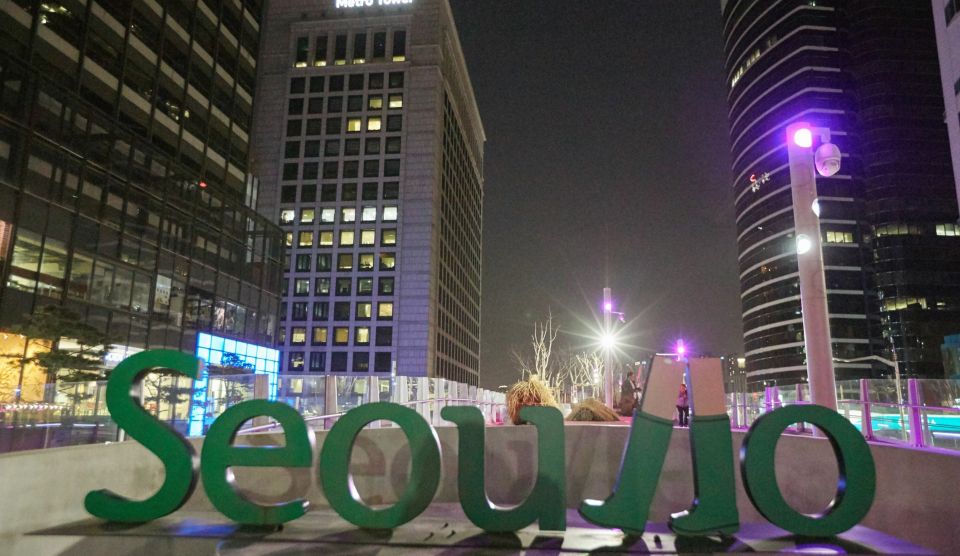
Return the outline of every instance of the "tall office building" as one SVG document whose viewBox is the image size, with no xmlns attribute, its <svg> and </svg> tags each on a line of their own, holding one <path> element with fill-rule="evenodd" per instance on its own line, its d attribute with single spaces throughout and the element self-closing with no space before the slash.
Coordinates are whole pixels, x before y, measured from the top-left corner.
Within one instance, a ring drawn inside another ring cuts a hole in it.
<svg viewBox="0 0 960 556">
<path fill-rule="evenodd" d="M 960 12 L 960 0 L 932 0 L 933 16 L 935 25 L 945 110 L 944 119 L 949 133 L 951 155 L 958 202 L 960 202 L 960 25 L 958 25 Z"/>
<path fill-rule="evenodd" d="M 240 356 L 261 371 L 277 370 L 263 350 L 274 343 L 277 320 L 282 235 L 278 227 L 252 210 L 257 182 L 247 171 L 261 11 L 260 1 L 178 0 L 113 0 L 61 1 L 17 0 L 0 2 L 0 169 L 0 327 L 9 328 L 44 304 L 61 304 L 80 314 L 85 321 L 106 332 L 114 347 L 111 361 L 147 347 L 196 351 L 201 331 L 216 341 L 220 353 L 246 346 Z M 4 351 L 22 352 L 11 335 L 4 334 Z"/>
<path fill-rule="evenodd" d="M 747 372 L 751 384 L 771 380 L 783 383 L 802 381 L 806 375 L 785 128 L 797 120 L 832 129 L 832 140 L 844 152 L 842 172 L 830 178 L 817 178 L 831 327 L 838 379 L 889 375 L 891 370 L 877 363 L 840 361 L 875 355 L 889 356 L 892 342 L 904 376 L 943 376 L 940 348 L 943 337 L 960 327 L 960 240 L 957 236 L 957 211 L 943 108 L 930 3 L 889 0 L 774 0 L 722 0 L 741 282 Z"/>
<path fill-rule="evenodd" d="M 255 120 L 254 152 L 263 182 L 259 210 L 285 228 L 287 249 L 281 341 L 285 372 L 379 373 L 439 377 L 477 385 L 479 366 L 483 130 L 448 0 L 279 0 L 271 2 L 265 18 Z"/>
</svg>

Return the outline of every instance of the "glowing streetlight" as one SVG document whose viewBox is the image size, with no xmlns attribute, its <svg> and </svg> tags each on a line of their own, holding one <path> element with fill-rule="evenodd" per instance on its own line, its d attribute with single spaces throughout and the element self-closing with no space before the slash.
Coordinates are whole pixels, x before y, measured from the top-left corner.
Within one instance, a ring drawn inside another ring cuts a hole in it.
<svg viewBox="0 0 960 556">
<path fill-rule="evenodd" d="M 837 406 L 835 379 L 820 226 L 820 205 L 817 198 L 816 173 L 829 177 L 840 170 L 841 154 L 838 148 L 830 142 L 830 129 L 816 128 L 805 122 L 798 122 L 787 127 L 786 134 L 794 217 L 805 353 L 812 402 L 835 410 Z M 816 135 L 822 142 L 814 154 L 812 149 Z"/>
</svg>

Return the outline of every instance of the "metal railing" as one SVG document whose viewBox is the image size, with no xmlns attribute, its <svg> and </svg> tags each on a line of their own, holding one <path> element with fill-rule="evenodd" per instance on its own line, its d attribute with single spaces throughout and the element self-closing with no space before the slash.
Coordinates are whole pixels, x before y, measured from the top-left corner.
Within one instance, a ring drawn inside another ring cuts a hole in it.
<svg viewBox="0 0 960 556">
<path fill-rule="evenodd" d="M 473 405 L 481 407 L 489 424 L 502 422 L 505 411 L 504 394 L 439 378 L 324 375 L 279 375 L 272 389 L 267 375 L 213 375 L 198 381 L 171 375 L 148 375 L 143 381 L 139 394 L 141 404 L 147 412 L 184 435 L 197 436 L 205 434 L 214 420 L 231 406 L 252 399 L 270 399 L 286 403 L 295 408 L 314 428 L 327 428 L 348 410 L 365 403 L 388 401 L 413 407 L 432 423 L 441 426 L 440 410 L 447 405 Z M 0 403 L 0 453 L 25 450 L 123 440 L 124 436 L 110 417 L 105 404 L 106 381 L 50 384 L 43 387 L 33 401 Z M 244 431 L 269 430 L 268 418 L 258 418 L 247 424 Z"/>
<path fill-rule="evenodd" d="M 837 382 L 838 412 L 845 416 L 869 441 L 883 441 L 916 448 L 934 448 L 960 451 L 960 380 L 908 379 L 898 385 L 906 391 L 897 392 L 897 381 L 885 379 L 862 379 Z M 727 394 L 728 411 L 734 428 L 747 428 L 761 415 L 784 405 L 810 403 L 808 384 L 800 384 L 786 387 L 767 387 L 761 392 Z M 794 432 L 810 432 L 810 426 L 800 423 L 793 428 Z"/>
</svg>

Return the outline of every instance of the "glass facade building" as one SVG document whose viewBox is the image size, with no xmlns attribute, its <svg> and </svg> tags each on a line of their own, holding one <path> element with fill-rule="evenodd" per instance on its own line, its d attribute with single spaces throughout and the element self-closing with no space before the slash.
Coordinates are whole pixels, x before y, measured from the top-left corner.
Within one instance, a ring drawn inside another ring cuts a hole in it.
<svg viewBox="0 0 960 556">
<path fill-rule="evenodd" d="M 43 304 L 65 304 L 108 335 L 112 343 L 131 350 L 165 348 L 194 353 L 200 330 L 264 345 L 274 344 L 277 322 L 282 234 L 277 226 L 254 211 L 258 184 L 247 166 L 261 13 L 260 1 L 180 0 L 65 0 L 57 2 L 19 0 L 0 4 L 0 26 L 4 31 L 0 54 L 0 326 L 9 327 Z"/>
<path fill-rule="evenodd" d="M 750 383 L 804 381 L 806 374 L 785 128 L 798 120 L 831 129 L 832 140 L 844 152 L 840 174 L 817 180 L 828 299 L 837 379 L 890 375 L 892 370 L 876 363 L 843 361 L 874 355 L 890 357 L 892 345 L 904 376 L 943 376 L 940 348 L 944 335 L 960 330 L 960 240 L 957 236 L 957 210 L 941 96 L 933 22 L 928 2 L 797 0 L 724 0 L 722 4 L 737 225 L 747 375 Z"/>
<path fill-rule="evenodd" d="M 258 84 L 254 152 L 263 182 L 259 209 L 284 228 L 286 251 L 280 344 L 284 372 L 345 373 L 394 373 L 411 376 L 435 376 L 477 385 L 479 368 L 483 129 L 447 0 L 424 0 L 369 6 L 325 0 L 306 7 L 301 2 L 275 1 L 267 14 Z"/>
</svg>

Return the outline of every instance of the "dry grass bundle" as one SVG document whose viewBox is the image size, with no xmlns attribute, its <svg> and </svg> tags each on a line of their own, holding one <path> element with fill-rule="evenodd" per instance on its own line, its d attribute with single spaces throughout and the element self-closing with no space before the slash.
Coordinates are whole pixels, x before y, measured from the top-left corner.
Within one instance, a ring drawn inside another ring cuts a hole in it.
<svg viewBox="0 0 960 556">
<path fill-rule="evenodd" d="M 559 407 L 549 387 L 541 382 L 535 376 L 529 379 L 515 383 L 506 393 L 506 403 L 509 416 L 512 422 L 516 425 L 521 424 L 520 413 L 521 408 L 525 406 L 544 406 Z"/>
<path fill-rule="evenodd" d="M 619 417 L 617 413 L 596 398 L 592 398 L 575 405 L 566 419 L 569 421 L 618 421 Z"/>
</svg>

